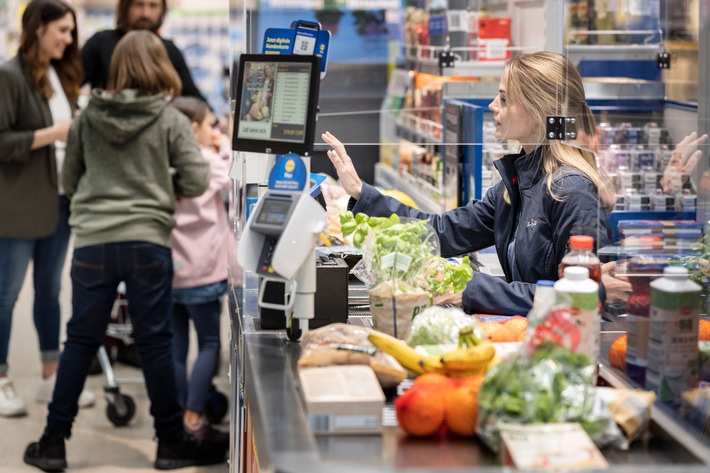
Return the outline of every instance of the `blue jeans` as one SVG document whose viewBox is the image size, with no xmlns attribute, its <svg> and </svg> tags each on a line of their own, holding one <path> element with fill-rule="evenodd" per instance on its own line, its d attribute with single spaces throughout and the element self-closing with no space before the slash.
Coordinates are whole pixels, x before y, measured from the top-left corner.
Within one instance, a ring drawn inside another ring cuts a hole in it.
<svg viewBox="0 0 710 473">
<path fill-rule="evenodd" d="M 68 224 L 69 210 L 69 200 L 64 196 L 58 196 L 59 213 L 58 224 L 53 234 L 44 238 L 30 239 L 0 238 L 0 375 L 8 371 L 7 360 L 14 307 L 20 293 L 30 261 L 33 261 L 33 280 L 35 295 L 34 299 L 33 318 L 38 337 L 42 361 L 50 361 L 59 359 L 60 310 L 59 296 L 62 274 L 71 232 Z"/>
<path fill-rule="evenodd" d="M 187 304 L 174 303 L 172 322 L 173 334 L 175 338 L 174 352 L 176 381 L 179 400 L 184 407 L 195 412 L 204 413 L 208 396 L 217 367 L 220 345 L 220 318 L 222 305 L 220 299 L 205 303 Z M 187 368 L 187 359 L 189 346 L 190 320 L 193 321 L 197 334 L 199 350 L 188 383 Z"/>
<path fill-rule="evenodd" d="M 151 401 L 150 413 L 153 417 L 156 434 L 159 439 L 174 443 L 183 437 L 184 431 L 181 408 L 176 393 L 170 322 L 172 308 L 171 289 L 173 271 L 171 250 L 166 247 L 143 242 L 121 242 L 78 248 L 74 250 L 71 271 L 73 291 L 73 312 L 67 326 L 67 340 L 60 360 L 56 384 L 49 410 L 45 434 L 70 438 L 73 421 L 78 411 L 78 399 L 84 385 L 90 364 L 103 340 L 109 322 L 118 284 L 124 281 L 135 343 L 144 375 L 148 395 Z"/>
</svg>

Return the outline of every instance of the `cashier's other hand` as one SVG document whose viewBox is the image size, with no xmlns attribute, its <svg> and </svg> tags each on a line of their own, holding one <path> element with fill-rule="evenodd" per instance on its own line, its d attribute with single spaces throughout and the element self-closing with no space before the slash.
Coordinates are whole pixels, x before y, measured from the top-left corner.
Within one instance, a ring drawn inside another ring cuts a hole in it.
<svg viewBox="0 0 710 473">
<path fill-rule="evenodd" d="M 697 147 L 708 140 L 708 135 L 704 134 L 698 137 L 696 132 L 692 132 L 677 144 L 672 154 L 672 156 L 659 182 L 662 187 L 664 192 L 672 194 L 678 192 L 683 184 L 688 181 L 690 175 L 702 157 L 702 151 Z"/>
<path fill-rule="evenodd" d="M 356 200 L 360 198 L 362 190 L 362 182 L 358 175 L 352 162 L 347 153 L 344 145 L 333 135 L 329 132 L 322 133 L 322 139 L 334 149 L 327 150 L 327 155 L 335 167 L 340 183 L 347 193 Z"/>
<path fill-rule="evenodd" d="M 602 264 L 602 281 L 606 294 L 606 303 L 626 303 L 628 300 L 632 292 L 632 288 L 631 284 L 614 276 L 617 266 L 616 262 L 612 261 L 604 264 Z"/>
<path fill-rule="evenodd" d="M 450 305 L 458 307 L 462 306 L 462 294 L 447 293 L 433 298 L 434 305 Z"/>
</svg>

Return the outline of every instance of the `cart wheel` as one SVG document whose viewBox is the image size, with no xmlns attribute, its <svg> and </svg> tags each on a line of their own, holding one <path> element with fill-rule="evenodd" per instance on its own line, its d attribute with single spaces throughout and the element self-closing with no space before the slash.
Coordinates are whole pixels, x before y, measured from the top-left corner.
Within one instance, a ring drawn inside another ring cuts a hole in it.
<svg viewBox="0 0 710 473">
<path fill-rule="evenodd" d="M 106 414 L 111 423 L 118 427 L 127 425 L 136 413 L 136 406 L 134 400 L 130 396 L 118 393 L 115 397 L 115 401 L 107 403 Z"/>
<path fill-rule="evenodd" d="M 209 396 L 208 401 L 205 407 L 205 416 L 210 424 L 220 424 L 228 412 L 229 404 L 228 399 L 226 395 L 214 389 L 213 389 Z"/>
<path fill-rule="evenodd" d="M 295 342 L 299 341 L 302 335 L 302 332 L 300 328 L 300 320 L 292 317 L 287 321 L 287 335 L 288 339 Z"/>
</svg>

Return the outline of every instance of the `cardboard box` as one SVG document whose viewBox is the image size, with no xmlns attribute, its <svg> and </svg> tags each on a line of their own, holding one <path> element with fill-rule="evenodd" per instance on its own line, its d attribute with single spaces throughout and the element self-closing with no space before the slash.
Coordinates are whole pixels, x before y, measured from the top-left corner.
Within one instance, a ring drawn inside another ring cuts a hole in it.
<svg viewBox="0 0 710 473">
<path fill-rule="evenodd" d="M 500 17 L 498 18 L 479 18 L 478 33 L 478 60 L 484 61 L 505 60 L 510 59 L 512 55 L 510 50 L 511 42 L 511 17 Z"/>
<path fill-rule="evenodd" d="M 534 424 L 527 425 L 507 423 L 501 423 L 499 427 L 501 439 L 501 454 L 504 465 L 525 469 L 571 470 L 575 469 L 608 468 L 608 464 L 603 456 L 589 436 L 578 423 Z"/>
<path fill-rule="evenodd" d="M 374 372 L 369 366 L 359 365 L 339 365 L 335 366 L 299 369 L 299 376 L 307 414 L 307 419 L 311 429 L 316 434 L 382 434 L 382 411 L 386 400 Z"/>
</svg>

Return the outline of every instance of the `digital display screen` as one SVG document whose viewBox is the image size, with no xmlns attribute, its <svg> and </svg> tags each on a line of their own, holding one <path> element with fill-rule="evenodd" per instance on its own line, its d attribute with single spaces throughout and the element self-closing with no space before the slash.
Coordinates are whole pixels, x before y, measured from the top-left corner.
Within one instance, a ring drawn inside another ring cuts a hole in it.
<svg viewBox="0 0 710 473">
<path fill-rule="evenodd" d="M 257 215 L 256 223 L 263 224 L 283 226 L 286 222 L 289 210 L 291 206 L 291 200 L 273 199 L 266 198 L 263 202 L 260 213 Z"/>
<path fill-rule="evenodd" d="M 272 154 L 286 154 L 293 153 L 308 157 L 313 151 L 320 80 L 320 57 L 316 55 L 272 54 L 240 54 L 236 88 L 237 95 L 232 138 L 232 149 L 236 151 Z"/>
<path fill-rule="evenodd" d="M 237 139 L 267 140 L 297 143 L 305 143 L 311 76 L 314 72 L 310 62 L 277 62 L 247 61 L 244 65 L 244 72 L 241 96 L 240 121 L 237 133 Z"/>
</svg>

